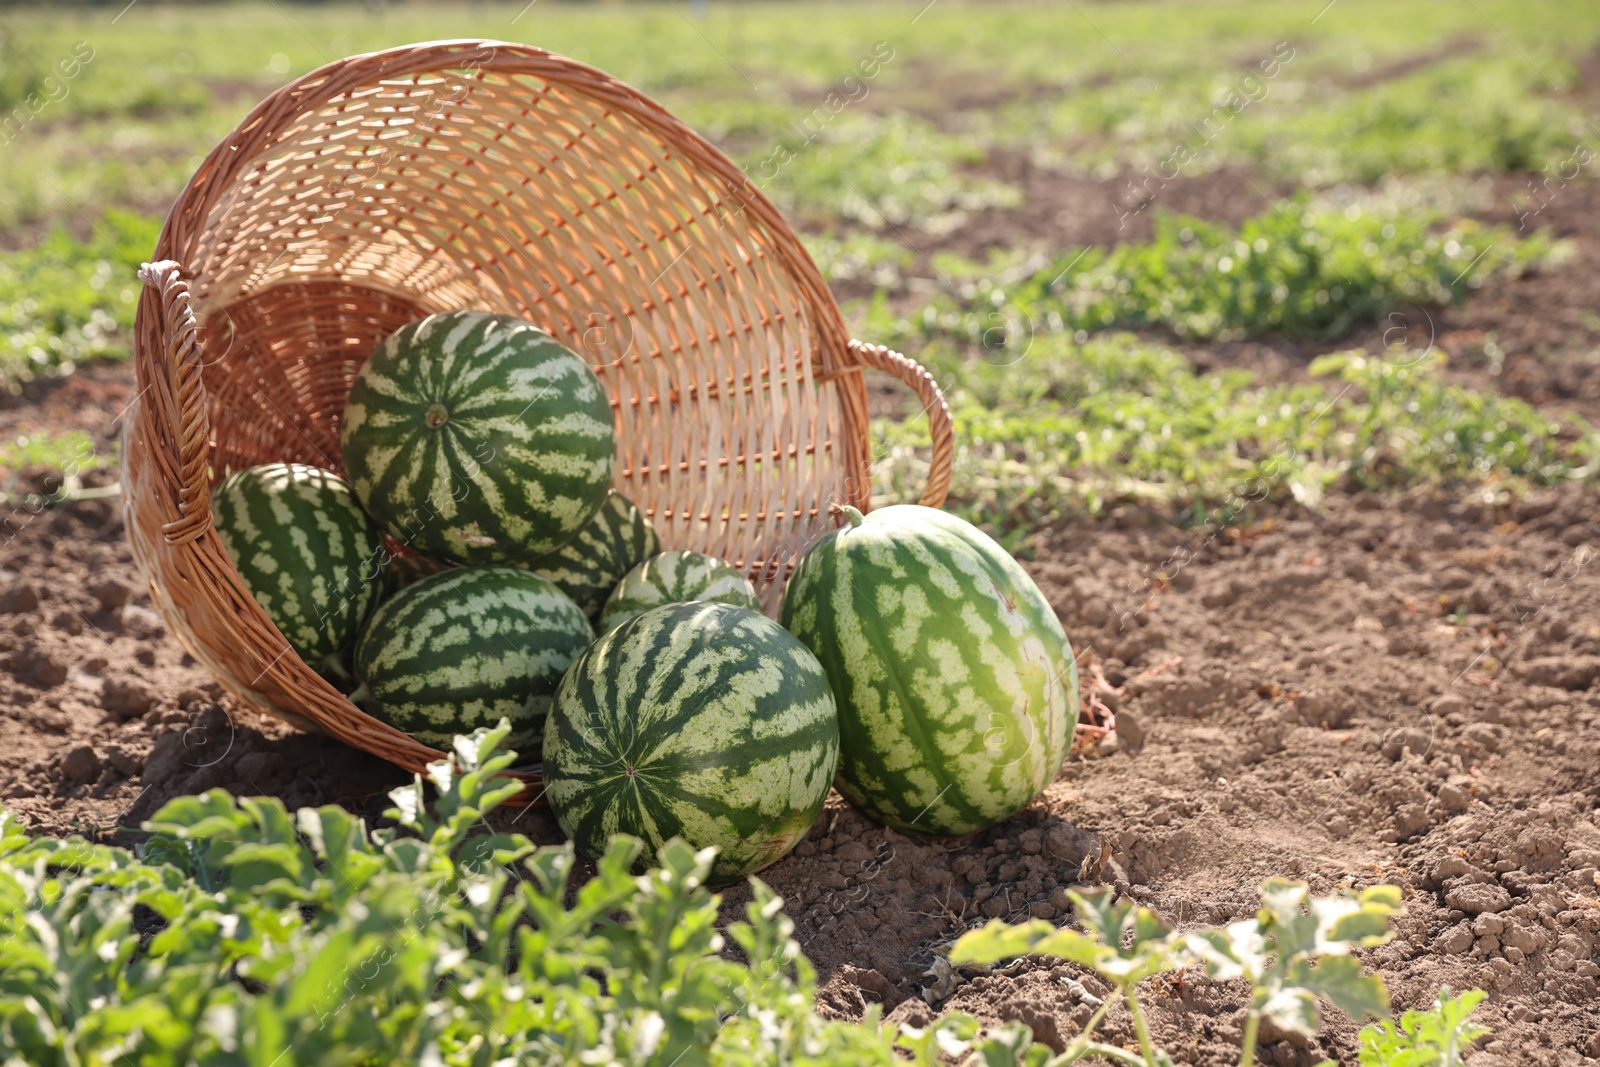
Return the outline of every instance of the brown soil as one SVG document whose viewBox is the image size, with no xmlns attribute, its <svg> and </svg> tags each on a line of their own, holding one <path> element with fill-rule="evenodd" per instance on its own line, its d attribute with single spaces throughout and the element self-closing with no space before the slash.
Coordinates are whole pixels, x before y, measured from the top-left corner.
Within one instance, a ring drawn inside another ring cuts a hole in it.
<svg viewBox="0 0 1600 1067">
<path fill-rule="evenodd" d="M 97 499 L 44 508 L 16 496 L 0 513 L 0 786 L 0 801 L 44 832 L 106 833 L 117 827 L 136 827 L 169 797 L 221 786 L 237 791 L 281 796 L 291 806 L 338 802 L 368 816 L 382 814 L 385 793 L 405 777 L 383 761 L 216 701 L 222 690 L 162 625 L 133 565 L 116 499 Z M 38 382 L 0 408 L 0 437 L 75 426 L 91 434 L 99 456 L 114 456 L 120 413 L 134 394 L 129 367 L 92 366 L 67 379 Z M 13 494 L 58 492 L 58 480 L 45 472 L 23 471 L 5 488 Z M 90 488 L 116 481 L 116 469 L 90 470 L 81 480 Z"/>
<path fill-rule="evenodd" d="M 1038 165 L 1027 154 L 994 152 L 985 162 L 981 173 L 1017 187 L 1022 197 L 1015 208 L 990 208 L 974 214 L 962 227 L 943 237 L 918 237 L 917 247 L 928 254 L 949 249 L 982 263 L 993 249 L 1031 248 L 1057 250 L 1150 241 L 1155 220 L 1161 212 L 1195 216 L 1214 223 L 1236 225 L 1269 209 L 1273 203 L 1292 192 L 1292 186 L 1274 183 L 1245 168 L 1229 167 L 1203 174 L 1181 175 L 1167 181 L 1130 168 L 1111 181 L 1079 177 Z"/>
<path fill-rule="evenodd" d="M 1600 753 L 1600 636 L 1593 491 L 1544 491 L 1505 510 L 1433 499 L 1336 496 L 1317 514 L 1282 509 L 1249 530 L 1182 532 L 1129 511 L 1043 536 L 1028 563 L 1087 662 L 1102 666 L 1121 733 L 1118 749 L 1075 760 L 1042 798 L 1004 825 L 962 841 L 923 842 L 877 826 L 836 798 L 796 854 L 768 870 L 823 981 L 822 1009 L 848 1018 L 879 1002 L 899 1021 L 958 1007 L 990 1020 L 1021 1019 L 1057 1046 L 1089 1012 L 1063 978 L 1105 991 L 1076 967 L 1035 962 L 938 982 L 928 973 L 941 949 L 964 929 L 992 917 L 1067 919 L 1064 893 L 1085 868 L 1182 925 L 1222 922 L 1252 913 L 1257 885 L 1271 874 L 1307 879 L 1318 891 L 1389 881 L 1405 887 L 1408 907 L 1395 942 L 1365 957 L 1387 979 L 1397 1008 L 1426 1004 L 1441 984 L 1492 990 L 1481 1017 L 1496 1030 L 1478 1064 L 1560 1062 L 1559 1048 L 1600 1056 L 1600 889 L 1595 767 Z M 116 837 L 172 796 L 213 787 L 279 796 L 292 806 L 335 801 L 374 818 L 401 774 L 382 762 L 233 707 L 159 623 L 131 565 L 114 501 L 89 501 L 13 518 L 0 569 L 0 798 L 40 830 Z M 1189 973 L 1151 993 L 1155 1031 L 1182 1062 L 1232 1063 L 1240 1030 L 1241 990 Z M 0 409 L 0 434 L 43 423 L 84 426 L 109 450 L 116 414 L 132 393 L 125 368 L 97 368 Z M 1265 1063 L 1308 1063 L 1325 1054 L 1351 1059 L 1354 1025 L 1338 1019 L 1309 1047 L 1270 1042 Z M 504 818 L 539 841 L 559 839 L 548 813 L 527 810 Z M 1109 1035 L 1128 1039 L 1127 1019 L 1111 1016 Z M 731 919 L 746 891 L 733 890 L 726 906 Z"/>
<path fill-rule="evenodd" d="M 1031 567 L 1082 652 L 1105 668 L 1123 737 L 1120 751 L 1070 763 L 1061 779 L 1015 820 L 968 840 L 932 844 L 883 829 L 838 802 L 795 856 L 770 872 L 826 982 L 823 1004 L 848 1016 L 877 1001 L 905 1020 L 927 1019 L 928 970 L 941 946 L 966 927 L 992 917 L 1064 919 L 1064 892 L 1099 839 L 1112 847 L 1103 877 L 1181 925 L 1224 922 L 1253 913 L 1258 883 L 1274 874 L 1307 879 L 1317 891 L 1389 881 L 1405 887 L 1408 911 L 1392 944 L 1369 954 L 1400 1008 L 1426 1004 L 1440 985 L 1493 991 L 1483 1017 L 1496 1031 L 1479 1063 L 1556 1062 L 1558 1048 L 1600 1055 L 1599 895 L 1600 838 L 1594 770 L 1600 742 L 1600 626 L 1595 624 L 1594 494 L 1544 492 L 1504 511 L 1428 498 L 1338 497 L 1317 515 L 1286 511 L 1246 531 L 1184 533 L 1125 514 L 1119 523 L 1075 526 L 1048 538 Z M 1106 991 L 1074 966 L 1026 963 L 1007 976 L 972 976 L 938 1003 L 997 1019 L 1021 1018 L 1055 1043 L 1090 1014 L 1060 979 L 1079 978 L 1094 994 Z M 1240 991 L 1189 973 L 1156 996 L 1156 1032 L 1181 1062 L 1233 1063 L 1240 1029 Z M 1309 1049 L 1272 1045 L 1265 1062 L 1310 1063 L 1326 1054 L 1351 1058 L 1354 1027 L 1338 1021 Z M 1114 1035 L 1131 1040 L 1127 1020 L 1112 1017 Z"/>
</svg>

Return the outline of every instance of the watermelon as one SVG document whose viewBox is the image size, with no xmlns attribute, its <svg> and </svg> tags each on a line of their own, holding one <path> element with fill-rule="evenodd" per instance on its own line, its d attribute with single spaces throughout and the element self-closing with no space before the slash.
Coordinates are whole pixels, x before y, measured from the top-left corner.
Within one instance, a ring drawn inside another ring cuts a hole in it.
<svg viewBox="0 0 1600 1067">
<path fill-rule="evenodd" d="M 422 554 L 450 562 L 528 564 L 560 547 L 582 529 L 602 503 L 614 474 L 615 446 L 612 411 L 599 380 L 583 359 L 534 326 L 513 317 L 482 312 L 451 312 L 433 315 L 402 327 L 388 338 L 358 372 L 345 407 L 340 441 L 347 473 L 364 507 L 392 537 Z"/>
<path fill-rule="evenodd" d="M 559 688 L 543 742 L 546 796 L 562 830 L 590 857 L 600 855 L 613 833 L 635 834 L 647 843 L 640 867 L 654 865 L 656 849 L 676 835 L 697 848 L 714 846 L 719 850 L 712 877 L 722 884 L 763 868 L 789 852 L 819 815 L 838 763 L 839 735 L 833 695 L 816 657 L 777 624 L 755 611 L 723 604 L 687 603 L 662 606 L 636 616 L 597 640 L 572 666 Z"/>
<path fill-rule="evenodd" d="M 759 611 L 761 607 L 756 591 L 747 578 L 732 565 L 718 558 L 694 551 L 667 551 L 654 556 L 633 568 L 620 581 L 606 602 L 600 616 L 598 630 L 602 634 L 614 629 L 630 618 L 652 608 L 666 604 L 696 601 L 723 603 Z"/>
<path fill-rule="evenodd" d="M 899 504 L 863 515 L 847 507 L 848 525 L 824 536 L 801 557 L 785 591 L 779 620 L 823 663 L 839 703 L 842 754 L 837 786 L 847 799 L 881 822 L 900 830 L 933 836 L 955 836 L 987 827 L 1016 813 L 1056 778 L 1071 743 L 1079 710 L 1078 675 L 1070 643 L 1047 600 L 1017 562 L 977 527 L 935 509 Z"/>
<path fill-rule="evenodd" d="M 403 589 L 380 605 L 357 642 L 353 664 L 359 687 L 351 698 L 375 717 L 432 746 L 448 749 L 452 738 L 508 717 L 513 728 L 506 745 L 533 760 L 556 687 L 570 664 L 593 639 L 593 630 L 579 607 L 549 581 L 520 568 L 471 565 L 435 574 Z"/>
<path fill-rule="evenodd" d="M 211 494 L 213 526 L 249 591 L 300 658 L 315 669 L 337 676 L 345 674 L 344 664 L 360 630 L 382 594 L 387 553 L 378 530 L 359 505 L 348 483 L 335 473 L 309 466 L 279 463 L 239 470 L 226 477 Z"/>
<path fill-rule="evenodd" d="M 659 539 L 643 512 L 628 498 L 612 489 L 594 516 L 574 538 L 554 553 L 534 563 L 532 569 L 555 584 L 575 600 L 592 621 L 597 618 L 609 595 L 624 575 L 638 564 L 661 551 Z"/>
</svg>

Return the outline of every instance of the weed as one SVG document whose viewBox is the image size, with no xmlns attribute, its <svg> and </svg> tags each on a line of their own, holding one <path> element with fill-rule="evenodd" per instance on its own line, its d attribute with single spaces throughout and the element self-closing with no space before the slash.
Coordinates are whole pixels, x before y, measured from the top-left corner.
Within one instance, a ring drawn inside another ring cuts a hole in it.
<svg viewBox="0 0 1600 1067">
<path fill-rule="evenodd" d="M 61 228 L 51 232 L 40 244 L 20 251 L 0 253 L 0 383 L 14 384 L 41 373 L 69 373 L 77 363 L 96 358 L 125 358 L 129 351 L 129 338 L 137 294 L 136 265 L 151 254 L 158 231 L 157 221 L 116 210 L 107 213 L 88 240 L 79 240 Z"/>
</svg>

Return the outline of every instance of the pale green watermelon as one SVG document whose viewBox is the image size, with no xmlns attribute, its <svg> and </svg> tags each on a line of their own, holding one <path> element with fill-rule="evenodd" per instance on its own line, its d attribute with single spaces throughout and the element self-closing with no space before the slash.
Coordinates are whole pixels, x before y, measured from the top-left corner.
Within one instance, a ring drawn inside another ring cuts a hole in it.
<svg viewBox="0 0 1600 1067">
<path fill-rule="evenodd" d="M 840 746 L 834 699 L 816 657 L 777 624 L 753 611 L 716 603 L 669 604 L 637 615 L 597 641 L 574 663 L 561 683 L 547 727 L 543 746 L 546 795 L 561 827 L 587 856 L 599 856 L 614 833 L 636 834 L 648 844 L 641 864 L 652 864 L 655 850 L 676 835 L 697 848 L 718 848 L 714 878 L 727 882 L 763 868 L 789 852 L 818 817 L 834 776 Z"/>
<path fill-rule="evenodd" d="M 601 612 L 598 629 L 603 635 L 637 614 L 665 604 L 698 601 L 724 603 L 759 611 L 761 607 L 756 590 L 743 574 L 726 561 L 699 552 L 675 550 L 656 555 L 631 569 L 616 586 Z"/>
<path fill-rule="evenodd" d="M 340 676 L 357 635 L 382 594 L 387 555 L 377 528 L 360 507 L 348 483 L 333 472 L 303 465 L 276 463 L 233 472 L 218 485 L 211 496 L 213 525 L 249 591 L 302 660 L 316 669 Z"/>
<path fill-rule="evenodd" d="M 786 588 L 780 619 L 816 655 L 827 672 L 839 703 L 842 754 L 837 786 L 846 797 L 874 817 L 897 829 L 929 835 L 959 835 L 983 828 L 1017 813 L 1057 776 L 1073 739 L 1080 699 L 1075 659 L 1067 637 L 1047 600 L 1016 561 L 978 528 L 935 509 L 901 504 L 863 515 L 847 508 L 850 524 L 825 536 L 802 556 Z"/>
<path fill-rule="evenodd" d="M 607 599 L 624 575 L 637 565 L 660 552 L 659 539 L 644 513 L 627 498 L 613 489 L 594 516 L 573 539 L 552 554 L 535 562 L 530 569 L 552 581 L 576 602 L 592 620 L 597 619 Z"/>
<path fill-rule="evenodd" d="M 379 347 L 358 372 L 344 411 L 341 442 L 346 470 L 364 507 L 395 540 L 424 555 L 453 562 L 530 564 L 569 541 L 592 517 L 609 490 L 615 459 L 613 416 L 603 387 L 583 359 L 537 328 L 514 317 L 472 311 L 435 314 L 400 328 Z"/>
<path fill-rule="evenodd" d="M 448 749 L 452 738 L 509 718 L 513 730 L 506 743 L 528 761 L 536 760 L 544 723 L 557 686 L 570 663 L 592 642 L 593 630 L 577 605 L 547 580 L 520 568 L 469 565 L 439 573 L 406 587 L 379 606 L 356 645 L 353 672 L 361 685 L 350 698 L 374 716 L 428 744 Z"/>
</svg>

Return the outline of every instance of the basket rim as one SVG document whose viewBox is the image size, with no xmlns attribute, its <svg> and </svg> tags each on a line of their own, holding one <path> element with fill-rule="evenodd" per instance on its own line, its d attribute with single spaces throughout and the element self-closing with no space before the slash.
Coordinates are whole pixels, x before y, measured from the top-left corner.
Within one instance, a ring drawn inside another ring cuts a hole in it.
<svg viewBox="0 0 1600 1067">
<path fill-rule="evenodd" d="M 777 207 L 730 157 L 659 102 L 631 84 L 582 61 L 532 45 L 485 38 L 459 38 L 400 45 L 332 60 L 270 92 L 210 151 L 178 195 L 163 224 L 152 259 L 180 263 L 189 281 L 199 281 L 191 271 L 192 255 L 211 211 L 229 188 L 258 161 L 260 151 L 294 120 L 367 83 L 462 68 L 443 60 L 467 58 L 488 48 L 492 58 L 478 69 L 530 75 L 569 86 L 607 103 L 645 125 L 662 144 L 676 151 L 686 147 L 732 197 L 776 239 L 771 249 L 805 296 L 815 317 L 820 374 L 842 374 L 858 368 L 848 355 L 849 336 L 836 300 L 809 252 Z M 505 52 L 514 62 L 497 62 Z"/>
</svg>

